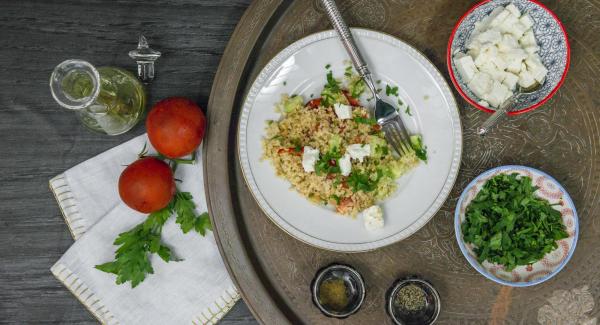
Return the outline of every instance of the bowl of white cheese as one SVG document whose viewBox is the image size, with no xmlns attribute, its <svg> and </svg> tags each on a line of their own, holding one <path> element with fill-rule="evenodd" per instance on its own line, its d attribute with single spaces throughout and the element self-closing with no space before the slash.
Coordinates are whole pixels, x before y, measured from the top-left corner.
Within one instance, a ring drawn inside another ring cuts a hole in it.
<svg viewBox="0 0 600 325">
<path fill-rule="evenodd" d="M 520 96 L 516 106 L 509 114 L 514 115 L 524 113 L 539 107 L 551 98 L 559 89 L 566 77 L 570 61 L 570 50 L 567 34 L 562 24 L 555 14 L 542 4 L 534 0 L 486 0 L 475 5 L 459 20 L 453 31 L 448 44 L 447 61 L 450 76 L 454 85 L 463 98 L 478 109 L 491 113 L 516 92 L 520 88 L 525 89 L 541 84 L 541 89 L 529 95 Z"/>
</svg>

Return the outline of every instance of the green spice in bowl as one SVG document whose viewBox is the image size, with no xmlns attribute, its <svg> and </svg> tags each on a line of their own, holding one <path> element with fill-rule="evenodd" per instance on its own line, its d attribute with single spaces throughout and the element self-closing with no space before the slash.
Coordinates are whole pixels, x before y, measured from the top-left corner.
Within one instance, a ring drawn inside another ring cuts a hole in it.
<svg viewBox="0 0 600 325">
<path fill-rule="evenodd" d="M 433 324 L 439 316 L 441 305 L 440 297 L 437 291 L 429 282 L 415 277 L 400 280 L 393 285 L 388 292 L 386 308 L 389 315 L 395 324 L 402 325 L 426 325 Z"/>
</svg>

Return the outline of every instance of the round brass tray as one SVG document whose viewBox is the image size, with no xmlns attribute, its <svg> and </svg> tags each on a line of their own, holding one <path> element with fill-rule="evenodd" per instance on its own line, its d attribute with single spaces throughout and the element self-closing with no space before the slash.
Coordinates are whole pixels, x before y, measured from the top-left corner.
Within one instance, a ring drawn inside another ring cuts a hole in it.
<svg viewBox="0 0 600 325">
<path fill-rule="evenodd" d="M 242 177 L 237 155 L 237 128 L 240 109 L 247 91 L 257 74 L 276 53 L 299 38 L 330 27 L 318 0 L 257 0 L 249 8 L 239 23 L 224 54 L 215 78 L 208 109 L 209 126 L 204 149 L 205 186 L 216 238 L 227 268 L 255 317 L 263 324 L 338 323 L 321 314 L 311 301 L 310 282 L 318 269 L 335 261 L 354 266 L 364 277 L 367 290 L 365 302 L 360 311 L 343 322 L 359 324 L 377 324 L 390 323 L 385 311 L 385 292 L 397 278 L 418 275 L 430 281 L 439 291 L 443 304 L 438 324 L 534 324 L 555 312 L 564 317 L 599 317 L 600 309 L 573 311 L 582 315 L 569 315 L 566 306 L 585 298 L 597 299 L 600 295 L 600 252 L 596 240 L 600 234 L 600 84 L 600 26 L 595 19 L 600 15 L 600 4 L 595 0 L 543 1 L 564 23 L 569 34 L 572 51 L 571 69 L 565 83 L 555 97 L 538 110 L 509 119 L 486 138 L 479 138 L 474 131 L 488 115 L 471 107 L 455 93 L 460 108 L 464 134 L 464 146 L 461 170 L 450 197 L 429 224 L 405 241 L 371 252 L 347 254 L 319 250 L 294 239 L 282 231 L 265 216 L 250 194 Z M 542 284 L 528 288 L 503 287 L 486 279 L 470 267 L 458 248 L 453 232 L 453 213 L 457 198 L 467 183 L 480 173 L 492 167 L 506 164 L 528 165 L 545 171 L 562 183 L 574 199 L 579 214 L 581 231 L 577 248 L 571 261 L 556 277 Z M 406 41 L 425 53 L 449 81 L 445 61 L 446 45 L 454 23 L 476 2 L 460 0 L 411 1 L 407 0 L 337 0 L 339 6 L 350 25 L 383 31 Z M 552 296 L 560 298 L 553 304 L 547 300 Z"/>
</svg>

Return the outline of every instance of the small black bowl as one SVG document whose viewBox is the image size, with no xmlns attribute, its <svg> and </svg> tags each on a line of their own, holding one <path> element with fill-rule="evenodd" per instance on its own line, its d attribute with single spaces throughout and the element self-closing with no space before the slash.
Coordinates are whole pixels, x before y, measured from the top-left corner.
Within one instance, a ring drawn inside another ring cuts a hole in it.
<svg viewBox="0 0 600 325">
<path fill-rule="evenodd" d="M 426 325 L 433 324 L 437 319 L 439 315 L 441 307 L 441 303 L 439 294 L 435 288 L 427 281 L 414 277 L 398 280 L 390 289 L 387 294 L 386 301 L 386 311 L 396 325 Z M 423 290 L 426 300 L 425 306 L 421 310 L 411 312 L 404 310 L 396 305 L 394 302 L 396 296 L 400 289 L 411 284 L 416 286 Z"/>
<path fill-rule="evenodd" d="M 356 270 L 349 266 L 340 264 L 333 264 L 319 270 L 315 276 L 311 284 L 312 300 L 316 307 L 326 316 L 336 318 L 345 318 L 357 312 L 360 308 L 365 298 L 365 285 L 361 275 Z M 348 300 L 348 304 L 341 310 L 337 310 L 321 303 L 319 299 L 320 287 L 322 282 L 331 279 L 342 279 L 345 283 Z"/>
</svg>

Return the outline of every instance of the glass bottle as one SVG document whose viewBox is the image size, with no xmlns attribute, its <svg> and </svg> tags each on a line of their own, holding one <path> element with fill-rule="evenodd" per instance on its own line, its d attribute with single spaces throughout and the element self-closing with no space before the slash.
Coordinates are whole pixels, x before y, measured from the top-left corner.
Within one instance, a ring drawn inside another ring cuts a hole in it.
<svg viewBox="0 0 600 325">
<path fill-rule="evenodd" d="M 88 128 L 94 131 L 110 135 L 118 135 L 130 130 L 143 117 L 146 101 L 146 97 L 143 85 L 134 75 L 124 69 L 113 67 L 100 67 L 96 69 L 92 64 L 82 60 L 68 60 L 59 64 L 54 70 L 50 79 L 50 85 L 52 96 L 59 104 L 65 108 L 76 111 L 83 124 Z"/>
</svg>

